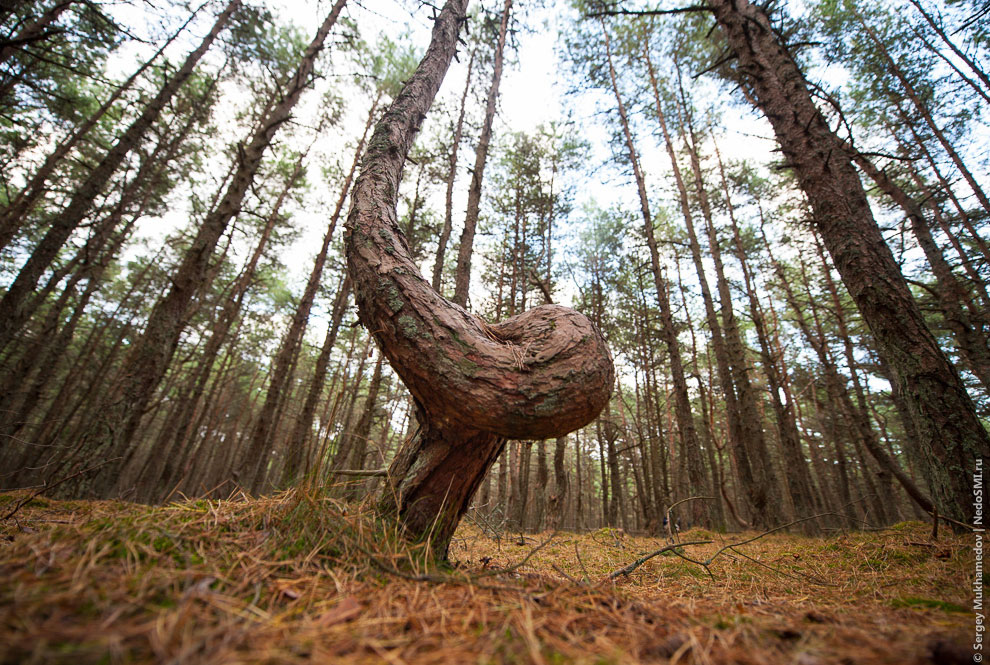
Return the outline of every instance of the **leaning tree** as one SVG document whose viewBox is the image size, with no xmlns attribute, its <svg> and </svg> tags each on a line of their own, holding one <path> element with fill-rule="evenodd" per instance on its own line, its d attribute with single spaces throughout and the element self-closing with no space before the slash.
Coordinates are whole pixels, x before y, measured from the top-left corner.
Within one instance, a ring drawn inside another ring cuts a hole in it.
<svg viewBox="0 0 990 665">
<path fill-rule="evenodd" d="M 438 294 L 413 262 L 396 218 L 397 195 L 404 161 L 454 55 L 469 0 L 448 0 L 435 22 L 431 43 L 419 66 L 375 128 L 354 189 L 346 227 L 347 260 L 361 319 L 414 397 L 420 426 L 417 434 L 401 447 L 388 472 L 388 481 L 379 500 L 379 512 L 399 518 L 409 538 L 429 540 L 434 553 L 445 556 L 451 536 L 479 484 L 509 438 L 537 439 L 558 437 L 592 422 L 608 401 L 614 378 L 613 364 L 601 332 L 582 314 L 561 306 L 545 305 L 492 325 Z"/>
</svg>

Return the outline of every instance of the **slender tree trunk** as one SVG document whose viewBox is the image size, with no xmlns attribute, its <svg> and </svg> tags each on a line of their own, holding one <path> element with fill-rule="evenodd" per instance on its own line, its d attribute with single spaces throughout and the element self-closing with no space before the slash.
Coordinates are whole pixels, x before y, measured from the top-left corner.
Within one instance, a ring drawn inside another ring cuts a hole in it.
<svg viewBox="0 0 990 665">
<path fill-rule="evenodd" d="M 32 175 L 27 183 L 0 213 L 0 249 L 6 247 L 15 236 L 34 206 L 45 192 L 45 185 L 68 154 L 106 114 L 120 98 L 148 68 L 159 58 L 162 53 L 185 29 L 197 14 L 198 9 L 168 40 L 106 99 L 86 120 L 73 130 L 69 136 L 60 142 L 46 158 L 44 162 Z"/>
<path fill-rule="evenodd" d="M 238 167 L 218 207 L 200 226 L 191 246 L 173 275 L 168 293 L 156 303 L 140 341 L 135 344 L 124 364 L 123 374 L 125 381 L 116 395 L 110 396 L 102 419 L 111 433 L 108 458 L 128 460 L 136 450 L 133 439 L 145 410 L 168 366 L 189 316 L 191 304 L 195 296 L 206 288 L 211 259 L 217 244 L 232 219 L 239 213 L 242 201 L 252 183 L 263 156 L 277 131 L 289 118 L 292 110 L 302 93 L 309 85 L 316 59 L 346 0 L 338 0 L 311 42 L 307 47 L 294 74 L 279 93 L 279 100 L 261 122 L 248 143 L 238 151 Z M 118 464 L 108 464 L 101 473 L 102 477 L 118 478 Z M 95 431 L 90 436 L 100 436 Z"/>
<path fill-rule="evenodd" d="M 709 252 L 714 263 L 722 317 L 720 328 L 691 214 L 687 206 L 687 198 L 683 183 L 677 184 L 682 191 L 682 205 L 692 256 L 700 285 L 720 376 L 727 371 L 722 381 L 731 433 L 733 419 L 741 447 L 745 448 L 753 476 L 753 485 L 747 489 L 755 512 L 757 524 L 769 527 L 783 522 L 779 484 L 765 441 L 756 395 L 749 377 L 747 356 L 735 315 L 707 192 L 702 181 L 701 165 L 690 111 L 681 86 L 682 113 L 686 121 L 688 135 L 682 135 L 690 156 L 696 195 L 706 227 L 709 243 Z M 673 150 L 665 133 L 672 159 Z"/>
<path fill-rule="evenodd" d="M 381 385 L 383 361 L 384 356 L 380 352 L 369 384 L 363 407 L 356 428 L 350 435 L 351 439 L 350 452 L 346 465 L 348 469 L 360 470 L 364 468 L 364 464 Z M 345 495 L 352 500 L 356 499 L 359 495 L 358 488 L 359 483 L 351 480 Z"/>
<path fill-rule="evenodd" d="M 278 423 L 275 413 L 284 400 L 291 374 L 288 369 L 298 355 L 310 314 L 321 280 L 331 242 L 341 213 L 350 190 L 370 128 L 374 120 L 381 96 L 380 91 L 369 112 L 364 130 L 357 146 L 353 160 L 343 184 L 320 249 L 315 259 L 305 289 L 294 314 L 286 335 L 273 363 L 272 376 L 263 405 L 241 467 L 241 482 L 255 493 L 263 491 L 267 477 L 265 462 L 273 445 L 273 436 Z"/>
<path fill-rule="evenodd" d="M 922 16 L 932 29 L 939 37 L 950 49 L 954 55 L 972 71 L 982 83 L 986 91 L 990 91 L 990 76 L 971 58 L 961 49 L 957 46 L 947 34 L 941 24 L 935 20 L 931 13 L 926 11 L 918 0 L 909 0 Z M 982 94 L 986 99 L 986 93 Z"/>
<path fill-rule="evenodd" d="M 471 274 L 471 265 L 474 238 L 480 210 L 483 176 L 486 165 L 494 118 L 498 99 L 505 47 L 513 0 L 504 0 L 494 58 L 492 78 L 488 93 L 485 116 L 475 153 L 475 160 L 469 192 L 464 227 L 459 245 L 455 276 L 455 289 L 452 301 L 464 308 L 467 304 Z"/>
<path fill-rule="evenodd" d="M 453 192 L 456 178 L 459 149 L 463 134 L 463 128 L 467 104 L 467 99 L 471 84 L 471 75 L 475 59 L 476 51 L 472 50 L 469 58 L 465 83 L 460 102 L 460 108 L 455 126 L 453 131 L 451 149 L 448 158 L 448 170 L 446 180 L 445 209 L 444 223 L 439 237 L 432 278 L 432 286 L 438 293 L 442 293 L 442 279 L 446 250 L 452 228 L 453 198 Z"/>
<path fill-rule="evenodd" d="M 307 444 L 310 437 L 318 399 L 323 390 L 331 355 L 350 294 L 350 282 L 345 278 L 338 288 L 331 315 L 331 321 L 320 353 L 317 359 L 304 404 L 298 415 L 286 445 L 286 462 L 282 472 L 282 486 L 288 486 L 297 481 L 300 473 L 304 468 L 303 462 L 306 456 Z"/>
<path fill-rule="evenodd" d="M 562 527 L 564 511 L 567 501 L 569 482 L 565 462 L 567 436 L 556 437 L 553 460 L 554 480 L 554 489 L 547 503 L 547 525 L 550 530 L 556 530 Z"/>
<path fill-rule="evenodd" d="M 917 91 L 902 70 L 891 57 L 885 45 L 873 29 L 857 11 L 857 19 L 879 52 L 888 70 L 898 81 L 912 104 L 925 121 L 930 130 L 965 180 L 984 209 L 990 214 L 990 201 L 973 175 L 964 163 L 943 132 L 938 126 L 927 106 L 920 98 Z"/>
<path fill-rule="evenodd" d="M 816 512 L 812 483 L 802 448 L 792 403 L 784 403 L 781 394 L 783 390 L 781 376 L 787 370 L 781 371 L 771 351 L 763 317 L 753 282 L 724 171 L 721 159 L 716 148 L 722 187 L 732 228 L 737 258 L 741 266 L 745 289 L 749 299 L 750 313 L 760 346 L 764 374 L 767 378 L 768 386 L 777 424 L 778 435 L 786 474 L 786 482 L 797 518 L 808 517 Z M 805 530 L 815 530 L 815 525 L 807 521 Z"/>
<path fill-rule="evenodd" d="M 645 237 L 649 248 L 652 273 L 660 310 L 660 336 L 668 350 L 671 373 L 675 388 L 675 403 L 681 447 L 689 456 L 690 463 L 688 470 L 692 487 L 699 495 L 704 493 L 704 480 L 700 462 L 700 444 L 694 422 L 670 301 L 668 286 L 663 276 L 646 187 L 630 127 L 625 105 L 619 92 L 612 58 L 610 38 L 603 22 L 602 29 L 605 42 L 611 84 L 622 129 L 638 192 Z M 704 505 L 692 501 L 690 508 L 694 520 L 700 522 L 703 517 Z"/>
</svg>

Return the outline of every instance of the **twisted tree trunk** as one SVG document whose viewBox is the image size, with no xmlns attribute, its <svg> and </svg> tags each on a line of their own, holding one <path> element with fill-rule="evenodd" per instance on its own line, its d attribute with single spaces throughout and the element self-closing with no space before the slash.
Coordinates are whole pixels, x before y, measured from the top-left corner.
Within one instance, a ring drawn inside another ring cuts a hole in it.
<svg viewBox="0 0 990 665">
<path fill-rule="evenodd" d="M 443 557 L 455 529 L 477 487 L 509 438 L 548 438 L 561 436 L 592 421 L 608 401 L 615 374 L 602 333 L 584 316 L 562 306 L 544 305 L 491 326 L 439 295 L 412 262 L 396 221 L 396 201 L 402 166 L 418 129 L 435 96 L 453 56 L 468 0 L 449 0 L 436 19 L 432 42 L 419 66 L 376 127 L 356 183 L 346 227 L 347 260 L 361 319 L 414 397 L 421 426 L 420 434 L 402 447 L 393 462 L 379 504 L 380 513 L 397 516 L 411 538 L 429 541 L 434 552 Z"/>
</svg>

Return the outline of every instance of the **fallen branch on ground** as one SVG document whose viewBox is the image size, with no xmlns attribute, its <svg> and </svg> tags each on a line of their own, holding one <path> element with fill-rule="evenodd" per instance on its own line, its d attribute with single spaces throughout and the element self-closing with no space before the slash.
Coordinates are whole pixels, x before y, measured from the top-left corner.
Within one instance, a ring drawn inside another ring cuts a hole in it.
<svg viewBox="0 0 990 665">
<path fill-rule="evenodd" d="M 709 544 L 714 541 L 709 540 L 703 541 L 694 541 L 678 544 L 666 546 L 649 554 L 610 574 L 607 579 L 614 579 L 622 575 L 627 576 L 637 568 L 649 560 L 666 552 L 675 550 L 678 548 L 692 545 Z"/>
</svg>

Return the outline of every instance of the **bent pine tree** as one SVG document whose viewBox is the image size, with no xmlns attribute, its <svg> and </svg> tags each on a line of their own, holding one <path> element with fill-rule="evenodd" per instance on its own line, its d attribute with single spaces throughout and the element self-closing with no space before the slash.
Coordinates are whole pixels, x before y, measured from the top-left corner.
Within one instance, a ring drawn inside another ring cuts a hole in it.
<svg viewBox="0 0 990 665">
<path fill-rule="evenodd" d="M 543 305 L 492 326 L 436 293 L 411 259 L 396 219 L 397 194 L 404 160 L 455 53 L 460 25 L 465 21 L 468 0 L 449 0 L 436 19 L 431 44 L 417 69 L 376 127 L 356 183 L 346 227 L 347 260 L 361 319 L 416 400 L 420 433 L 402 446 L 388 471 L 388 481 L 379 500 L 379 512 L 397 517 L 411 539 L 428 539 L 434 552 L 444 557 L 453 532 L 482 480 L 509 438 L 534 439 L 558 437 L 588 424 L 600 413 L 610 397 L 614 376 L 612 360 L 601 333 L 587 317 L 563 306 Z"/>
</svg>

